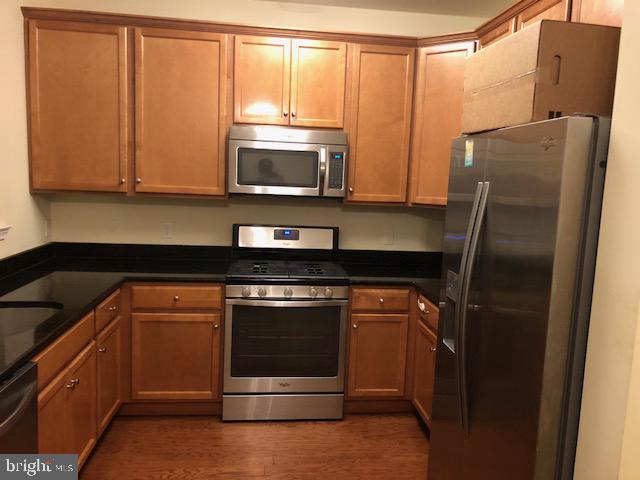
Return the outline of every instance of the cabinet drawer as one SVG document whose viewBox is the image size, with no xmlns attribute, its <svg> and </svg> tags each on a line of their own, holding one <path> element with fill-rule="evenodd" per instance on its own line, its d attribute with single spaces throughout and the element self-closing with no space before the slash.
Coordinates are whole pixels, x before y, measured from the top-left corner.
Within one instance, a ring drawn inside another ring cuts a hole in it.
<svg viewBox="0 0 640 480">
<path fill-rule="evenodd" d="M 222 287 L 214 285 L 134 285 L 131 290 L 132 294 L 132 309 L 220 309 L 222 305 Z"/>
<path fill-rule="evenodd" d="M 438 330 L 439 316 L 439 308 L 437 307 L 424 296 L 419 294 L 417 301 L 420 319 L 435 332 L 439 331 Z"/>
<path fill-rule="evenodd" d="M 92 338 L 95 332 L 95 315 L 93 310 L 69 330 L 43 351 L 32 359 L 38 364 L 38 389 L 40 390 L 48 384 L 68 363 Z"/>
<path fill-rule="evenodd" d="M 100 304 L 96 308 L 95 312 L 96 316 L 96 332 L 100 332 L 105 327 L 120 314 L 121 302 L 120 290 L 118 289 Z"/>
<path fill-rule="evenodd" d="M 352 310 L 357 311 L 408 311 L 409 307 L 409 296 L 410 290 L 407 288 L 396 289 L 390 288 L 352 288 Z"/>
</svg>

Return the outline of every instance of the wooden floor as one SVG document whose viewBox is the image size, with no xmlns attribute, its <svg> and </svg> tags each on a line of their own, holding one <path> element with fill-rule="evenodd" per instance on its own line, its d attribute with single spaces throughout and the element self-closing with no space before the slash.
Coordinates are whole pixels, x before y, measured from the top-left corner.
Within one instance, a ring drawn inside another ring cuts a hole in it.
<svg viewBox="0 0 640 480">
<path fill-rule="evenodd" d="M 81 473 L 81 480 L 146 480 L 151 479 L 174 480 L 214 479 L 343 480 L 379 480 L 384 479 L 401 480 L 426 479 L 428 439 L 417 418 L 411 414 L 375 415 L 359 415 L 351 414 L 342 421 L 330 422 L 244 422 L 222 423 L 219 418 L 205 417 L 120 417 L 115 419 Z"/>
</svg>

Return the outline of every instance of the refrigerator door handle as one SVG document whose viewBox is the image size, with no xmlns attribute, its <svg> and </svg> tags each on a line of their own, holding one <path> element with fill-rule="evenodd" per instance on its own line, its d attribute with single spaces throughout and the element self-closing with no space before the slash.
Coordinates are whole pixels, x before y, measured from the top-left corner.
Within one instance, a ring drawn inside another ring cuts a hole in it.
<svg viewBox="0 0 640 480">
<path fill-rule="evenodd" d="M 460 300 L 457 306 L 459 311 L 458 318 L 459 331 L 458 356 L 458 371 L 461 412 L 461 419 L 465 433 L 469 434 L 469 412 L 468 385 L 466 341 L 467 331 L 467 317 L 470 287 L 474 266 L 478 251 L 478 247 L 487 206 L 487 202 L 490 182 L 480 182 L 481 189 L 477 212 L 471 234 L 464 272 L 461 276 Z"/>
<path fill-rule="evenodd" d="M 448 348 L 455 354 L 457 375 L 458 404 L 460 417 L 463 427 L 466 425 L 465 408 L 463 401 L 462 363 L 461 354 L 461 328 L 460 319 L 463 291 L 464 286 L 463 281 L 466 275 L 466 271 L 468 263 L 468 259 L 474 228 L 478 214 L 479 205 L 484 183 L 478 181 L 471 210 L 460 262 L 459 273 L 455 282 L 455 299 L 453 315 L 454 341 L 454 346 L 449 345 L 445 339 L 442 340 Z"/>
</svg>

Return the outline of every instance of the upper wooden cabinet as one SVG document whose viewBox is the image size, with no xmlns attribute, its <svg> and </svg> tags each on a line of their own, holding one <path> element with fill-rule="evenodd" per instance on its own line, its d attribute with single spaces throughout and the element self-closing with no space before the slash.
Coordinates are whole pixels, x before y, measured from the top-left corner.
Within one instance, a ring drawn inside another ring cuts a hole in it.
<svg viewBox="0 0 640 480">
<path fill-rule="evenodd" d="M 620 27 L 622 26 L 622 16 L 624 4 L 624 0 L 572 0 L 571 4 L 572 6 L 571 20 L 575 22 L 596 24 Z"/>
<path fill-rule="evenodd" d="M 346 43 L 308 40 L 292 40 L 290 125 L 300 126 L 343 128 L 344 111 L 346 69 Z"/>
<path fill-rule="evenodd" d="M 149 28 L 135 28 L 136 72 L 135 78 L 136 92 L 136 192 L 146 192 L 209 195 L 225 195 L 225 163 L 227 48 L 227 36 L 222 34 Z"/>
<path fill-rule="evenodd" d="M 495 42 L 507 37 L 516 31 L 516 21 L 514 17 L 489 30 L 479 35 L 478 42 L 480 48 L 486 47 L 488 45 Z"/>
<path fill-rule="evenodd" d="M 570 4 L 569 0 L 539 0 L 522 11 L 516 18 L 516 29 L 519 30 L 540 20 L 555 20 L 568 21 L 570 18 Z"/>
<path fill-rule="evenodd" d="M 126 191 L 128 176 L 128 100 L 126 27 L 77 22 L 28 20 L 28 92 L 30 136 L 31 186 L 33 190 L 51 190 Z"/>
<path fill-rule="evenodd" d="M 346 65 L 346 44 L 341 42 L 320 41 L 250 36 L 235 36 L 234 94 L 234 121 L 238 123 L 251 123 L 339 128 L 343 127 Z"/>
<path fill-rule="evenodd" d="M 350 157 L 348 171 L 348 201 L 398 203 L 406 201 L 410 127 L 411 119 L 415 48 L 372 45 L 355 45 L 353 61 L 351 114 L 349 134 Z"/>
<path fill-rule="evenodd" d="M 474 51 L 474 42 L 463 42 L 453 44 L 422 48 L 418 50 L 418 69 L 416 77 L 416 88 L 411 153 L 410 200 L 414 204 L 437 205 L 446 205 L 447 199 L 451 145 L 451 140 L 461 134 L 462 103 L 464 80 L 464 69 L 466 56 Z"/>
</svg>

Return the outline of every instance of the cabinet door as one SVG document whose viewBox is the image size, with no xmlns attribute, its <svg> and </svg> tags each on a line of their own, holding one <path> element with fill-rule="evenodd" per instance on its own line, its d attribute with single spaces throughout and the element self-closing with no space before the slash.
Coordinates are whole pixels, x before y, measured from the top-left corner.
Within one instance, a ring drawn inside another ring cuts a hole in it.
<svg viewBox="0 0 640 480">
<path fill-rule="evenodd" d="M 237 35 L 235 39 L 234 94 L 234 121 L 238 123 L 250 123 L 284 125 L 289 125 L 290 66 L 291 58 L 291 43 L 289 39 L 280 38 Z"/>
<path fill-rule="evenodd" d="M 68 445 L 70 451 L 79 455 L 78 466 L 83 464 L 95 444 L 97 437 L 97 414 L 96 409 L 97 399 L 96 394 L 97 390 L 96 379 L 96 344 L 93 340 L 71 363 L 66 371 L 66 377 L 67 385 L 74 385 L 67 389 L 66 414 L 69 432 Z"/>
<path fill-rule="evenodd" d="M 128 98 L 126 46 L 126 27 L 77 22 L 29 20 L 28 57 L 28 111 L 30 131 L 31 188 L 38 190 L 126 191 L 128 152 Z"/>
<path fill-rule="evenodd" d="M 135 32 L 136 70 L 136 192 L 146 192 L 215 195 L 225 195 L 225 160 L 227 37 L 221 34 L 147 28 L 137 28 Z"/>
<path fill-rule="evenodd" d="M 571 4 L 572 6 L 571 21 L 576 22 L 621 27 L 622 25 L 622 16 L 624 4 L 624 0 L 572 0 Z"/>
<path fill-rule="evenodd" d="M 97 336 L 97 400 L 98 430 L 100 434 L 107 427 L 111 419 L 117 411 L 121 402 L 121 381 L 122 357 L 121 318 L 117 317 Z"/>
<path fill-rule="evenodd" d="M 38 452 L 43 454 L 66 453 L 72 453 L 68 447 L 68 423 L 66 417 L 66 393 L 67 389 L 66 374 L 66 370 L 53 380 L 42 390 L 38 396 Z"/>
<path fill-rule="evenodd" d="M 186 314 L 136 313 L 132 315 L 132 394 L 134 399 L 216 399 L 219 394 L 219 378 L 221 317 L 217 314 Z"/>
<path fill-rule="evenodd" d="M 418 70 L 416 80 L 416 88 L 412 142 L 411 162 L 410 199 L 412 203 L 432 205 L 446 205 L 449 175 L 451 140 L 461 134 L 461 127 L 465 60 L 468 54 L 473 53 L 473 41 L 454 44 L 422 48 L 418 50 Z"/>
<path fill-rule="evenodd" d="M 351 318 L 352 324 L 350 339 L 348 383 L 347 390 L 350 397 L 378 397 L 383 396 L 398 397 L 404 395 L 407 348 L 408 315 L 404 314 L 397 315 L 389 314 L 352 314 Z"/>
<path fill-rule="evenodd" d="M 517 30 L 521 29 L 536 22 L 544 19 L 565 21 L 569 20 L 569 0 L 539 0 L 520 13 L 516 18 Z"/>
<path fill-rule="evenodd" d="M 493 29 L 479 36 L 479 47 L 483 48 L 508 36 L 515 32 L 516 24 L 516 19 L 512 18 Z"/>
<path fill-rule="evenodd" d="M 290 124 L 300 126 L 343 128 L 346 73 L 346 43 L 310 40 L 292 40 L 291 81 L 291 101 Z"/>
<path fill-rule="evenodd" d="M 414 49 L 402 47 L 355 45 L 354 51 L 350 138 L 350 149 L 348 195 L 349 201 L 376 202 L 406 202 L 409 141 L 414 65 Z"/>
<path fill-rule="evenodd" d="M 412 401 L 418 412 L 426 423 L 431 427 L 431 421 L 433 398 L 433 390 L 435 375 L 435 364 L 437 339 L 434 333 L 430 330 L 420 321 L 417 321 L 414 375 L 414 392 Z"/>
</svg>

